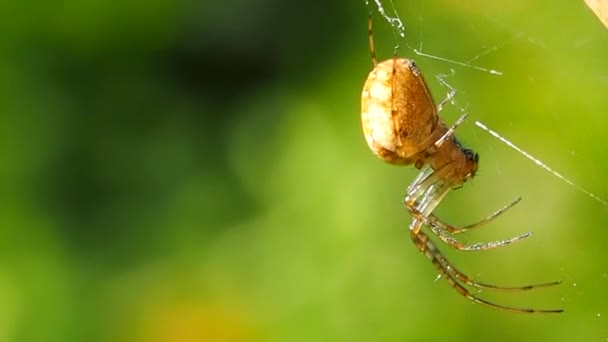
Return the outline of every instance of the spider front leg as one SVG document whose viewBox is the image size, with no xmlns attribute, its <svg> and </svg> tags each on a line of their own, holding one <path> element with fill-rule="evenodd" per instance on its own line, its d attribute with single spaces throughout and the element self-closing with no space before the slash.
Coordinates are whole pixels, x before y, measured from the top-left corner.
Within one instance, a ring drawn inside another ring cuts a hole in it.
<svg viewBox="0 0 608 342">
<path fill-rule="evenodd" d="M 467 251 L 471 251 L 486 250 L 493 249 L 506 246 L 512 243 L 517 242 L 532 235 L 532 233 L 530 232 L 518 235 L 509 239 L 492 241 L 483 243 L 476 243 L 468 245 L 461 242 L 449 235 L 449 234 L 446 230 L 427 221 L 427 224 L 433 233 L 441 239 L 445 243 L 451 247 L 458 250 Z"/>
<path fill-rule="evenodd" d="M 469 114 L 465 113 L 464 112 L 457 120 L 438 140 L 434 143 L 435 148 L 438 148 L 448 139 L 453 136 L 455 129 L 461 124 L 465 121 Z"/>
<path fill-rule="evenodd" d="M 519 235 L 509 239 L 493 241 L 484 243 L 477 243 L 468 245 L 461 242 L 451 236 L 449 229 L 458 230 L 457 228 L 450 226 L 440 221 L 434 216 L 425 217 L 415 208 L 409 208 L 410 213 L 417 219 L 421 221 L 429 227 L 433 233 L 441 239 L 445 243 L 451 247 L 458 250 L 469 251 L 487 250 L 506 246 L 512 243 L 519 241 L 532 235 L 530 232 Z"/>
<path fill-rule="evenodd" d="M 468 231 L 472 229 L 478 228 L 492 221 L 496 218 L 521 201 L 521 196 L 510 203 L 499 209 L 490 215 L 479 221 L 465 226 L 459 227 L 452 226 L 445 223 L 438 218 L 433 214 L 429 215 L 428 219 L 430 224 L 438 226 L 442 229 L 452 234 L 457 234 L 462 233 Z"/>
</svg>

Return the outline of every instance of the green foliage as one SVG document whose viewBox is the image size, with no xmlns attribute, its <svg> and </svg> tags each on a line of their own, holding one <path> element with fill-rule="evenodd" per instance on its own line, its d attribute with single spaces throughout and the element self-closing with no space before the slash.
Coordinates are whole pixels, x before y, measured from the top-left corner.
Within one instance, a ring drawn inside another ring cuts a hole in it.
<svg viewBox="0 0 608 342">
<path fill-rule="evenodd" d="M 506 285 L 526 284 L 564 279 L 562 286 L 525 293 L 480 293 L 482 297 L 510 306 L 566 309 L 562 315 L 529 315 L 500 312 L 468 302 L 437 277 L 432 266 L 408 240 L 409 218 L 400 201 L 416 170 L 386 165 L 370 153 L 361 133 L 359 111 L 361 86 L 371 66 L 367 44 L 367 10 L 362 2 L 230 1 L 226 2 L 78 1 L 39 3 L 8 1 L 0 5 L 0 71 L 0 341 L 243 341 L 602 340 L 608 338 L 608 272 L 604 255 L 608 209 L 543 171 L 471 124 L 478 119 L 578 183 L 604 198 L 608 197 L 606 141 L 608 61 L 608 33 L 582 2 L 505 4 L 500 2 L 395 1 L 407 29 L 406 40 L 396 40 L 385 20 L 375 15 L 378 58 L 390 58 L 397 43 L 400 55 L 416 58 L 438 101 L 448 92 L 433 76 L 455 72 L 445 80 L 458 90 L 456 106 L 449 106 L 440 114 L 446 122 L 453 122 L 465 107 L 471 118 L 456 135 L 481 155 L 479 177 L 450 195 L 440 207 L 439 215 L 451 224 L 469 224 L 521 195 L 524 201 L 491 225 L 461 237 L 471 242 L 501 239 L 531 230 L 534 236 L 511 247 L 487 252 L 456 253 L 440 246 L 458 267 L 481 281 Z M 426 53 L 503 72 L 501 76 L 415 55 L 409 47 L 422 47 Z"/>
</svg>

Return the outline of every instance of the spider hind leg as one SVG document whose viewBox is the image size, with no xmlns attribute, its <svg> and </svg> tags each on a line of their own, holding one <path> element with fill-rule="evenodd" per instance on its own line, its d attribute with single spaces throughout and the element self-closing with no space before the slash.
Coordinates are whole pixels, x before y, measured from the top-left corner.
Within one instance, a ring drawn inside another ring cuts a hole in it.
<svg viewBox="0 0 608 342">
<path fill-rule="evenodd" d="M 416 246 L 432 263 L 443 278 L 461 295 L 473 302 L 485 305 L 500 310 L 523 313 L 558 313 L 564 311 L 561 309 L 542 309 L 520 308 L 512 307 L 494 303 L 481 298 L 470 292 L 463 284 L 478 288 L 505 291 L 510 291 L 529 290 L 535 288 L 556 285 L 562 281 L 549 283 L 516 287 L 505 287 L 492 285 L 476 282 L 455 268 L 439 250 L 424 232 L 419 229 L 417 233 L 411 229 L 410 234 L 412 240 Z"/>
</svg>

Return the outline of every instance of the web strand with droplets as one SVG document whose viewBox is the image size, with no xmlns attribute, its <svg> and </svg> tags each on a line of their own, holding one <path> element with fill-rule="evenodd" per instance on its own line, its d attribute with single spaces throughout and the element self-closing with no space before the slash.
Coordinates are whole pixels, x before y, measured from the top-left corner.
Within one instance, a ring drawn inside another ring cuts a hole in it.
<svg viewBox="0 0 608 342">
<path fill-rule="evenodd" d="M 573 187 L 579 191 L 585 194 L 606 206 L 608 206 L 608 202 L 599 197 L 585 189 L 579 186 L 564 176 L 557 172 L 552 169 L 544 163 L 538 159 L 534 157 L 511 142 L 494 131 L 490 129 L 485 125 L 477 120 L 474 124 L 479 127 L 508 146 L 514 149 L 533 162 L 540 167 L 549 172 L 569 185 Z"/>
<path fill-rule="evenodd" d="M 488 73 L 492 75 L 503 75 L 502 71 L 493 69 L 485 68 L 471 63 L 489 53 L 497 51 L 499 47 L 497 46 L 493 46 L 485 50 L 472 58 L 468 62 L 463 62 L 443 57 L 430 54 L 423 52 L 421 43 L 418 49 L 410 47 L 407 43 L 405 46 L 419 56 L 437 60 L 463 67 L 469 68 Z M 378 13 L 392 26 L 396 41 L 398 36 L 405 39 L 405 26 L 396 9 L 393 0 L 387 0 L 390 4 L 391 10 L 394 16 L 391 16 L 382 4 L 382 0 L 374 0 Z M 395 49 L 395 54 L 397 54 L 400 45 L 396 42 Z M 370 5 L 369 0 L 363 0 L 368 8 Z"/>
</svg>

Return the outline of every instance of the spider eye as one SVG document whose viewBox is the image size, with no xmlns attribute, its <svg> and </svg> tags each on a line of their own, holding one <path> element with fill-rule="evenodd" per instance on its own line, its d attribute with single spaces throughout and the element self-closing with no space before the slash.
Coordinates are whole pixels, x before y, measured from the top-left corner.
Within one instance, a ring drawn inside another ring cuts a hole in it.
<svg viewBox="0 0 608 342">
<path fill-rule="evenodd" d="M 462 150 L 467 160 L 473 161 L 476 163 L 478 162 L 479 158 L 478 154 L 472 150 L 467 148 Z"/>
</svg>

